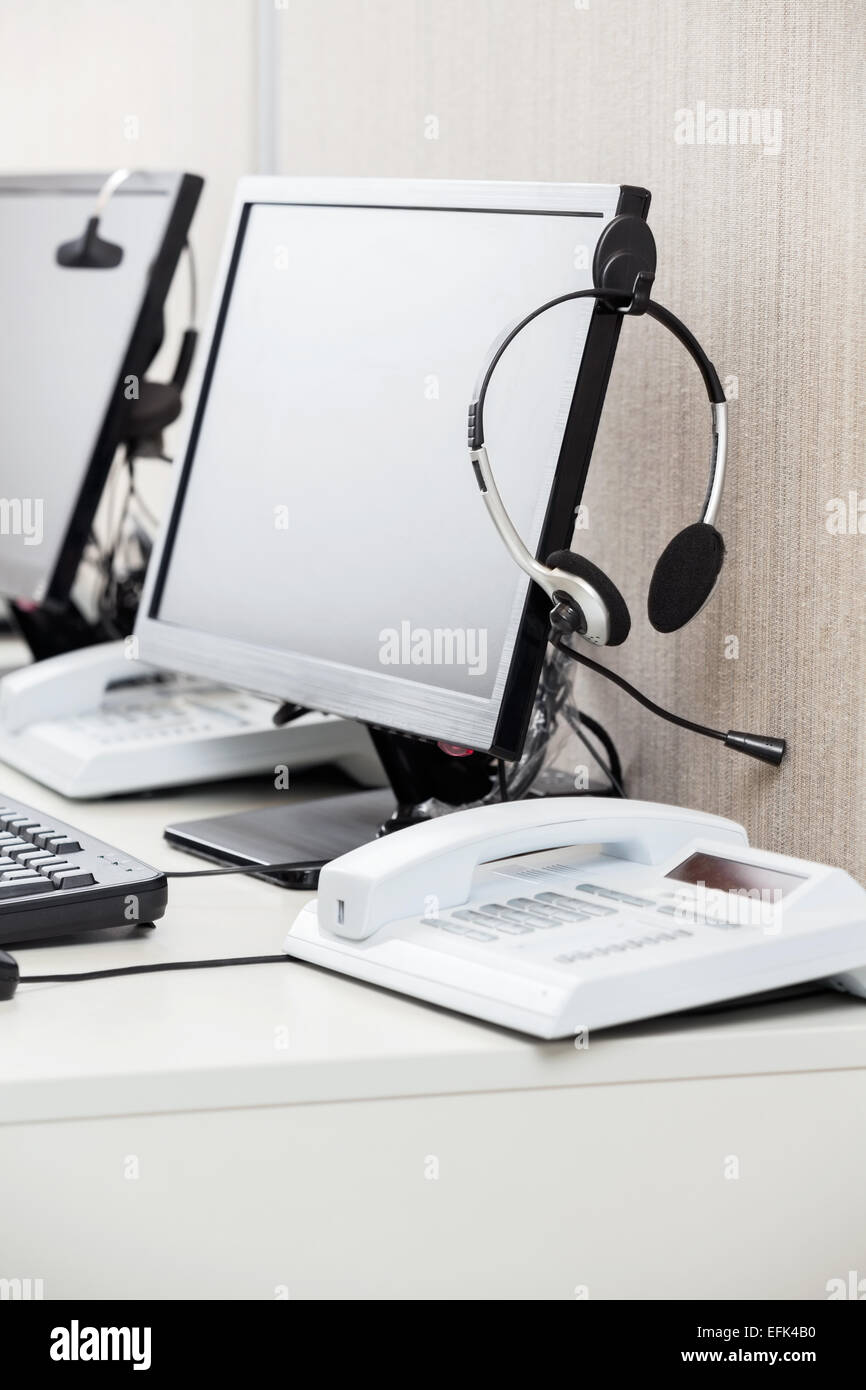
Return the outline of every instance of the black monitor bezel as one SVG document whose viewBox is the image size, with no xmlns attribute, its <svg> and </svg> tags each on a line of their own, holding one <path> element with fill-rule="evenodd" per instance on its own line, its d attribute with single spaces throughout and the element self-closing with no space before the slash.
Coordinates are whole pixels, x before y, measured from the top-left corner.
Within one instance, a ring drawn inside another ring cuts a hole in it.
<svg viewBox="0 0 866 1390">
<path fill-rule="evenodd" d="M 537 552 L 539 559 L 571 543 L 576 511 L 582 497 L 622 322 L 622 314 L 598 302 L 594 307 L 567 418 Z M 491 745 L 477 750 L 511 761 L 521 756 L 546 649 L 550 601 L 537 585 L 529 585 Z M 146 620 L 161 623 L 160 606 L 227 316 L 251 210 L 257 203 L 253 197 L 242 205 L 201 380 L 199 393 L 146 610 Z M 628 214 L 646 219 L 651 193 L 641 188 L 621 185 L 615 215 Z M 436 742 L 431 737 L 392 726 L 393 732 L 424 742 Z"/>
<path fill-rule="evenodd" d="M 147 187 L 130 179 L 130 186 L 122 186 L 114 196 L 135 196 L 156 191 L 174 199 L 162 240 L 153 260 L 139 309 L 108 398 L 108 402 L 52 569 L 46 577 L 39 607 L 49 613 L 53 607 L 64 611 L 69 599 L 116 452 L 123 440 L 124 419 L 128 405 L 123 390 L 129 377 L 144 378 L 162 334 L 162 312 L 182 253 L 205 180 L 194 173 L 159 173 L 147 174 Z M 78 174 L 0 175 L 0 193 L 7 195 L 19 192 L 31 196 L 46 193 L 92 194 L 95 200 L 107 174 Z M 25 596 L 9 592 L 4 595 L 13 603 Z"/>
</svg>

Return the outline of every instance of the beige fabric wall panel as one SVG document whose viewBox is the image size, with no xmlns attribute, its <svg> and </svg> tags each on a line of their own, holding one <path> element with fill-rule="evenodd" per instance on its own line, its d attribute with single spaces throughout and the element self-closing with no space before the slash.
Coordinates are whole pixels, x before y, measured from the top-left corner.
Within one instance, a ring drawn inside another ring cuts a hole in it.
<svg viewBox="0 0 866 1390">
<path fill-rule="evenodd" d="M 579 543 L 624 589 L 635 625 L 627 645 L 603 658 L 667 706 L 706 723 L 787 735 L 791 753 L 780 773 L 656 721 L 596 677 L 579 677 L 581 700 L 606 720 L 623 750 L 631 794 L 717 811 L 743 821 L 757 844 L 839 864 L 866 880 L 866 630 L 864 626 L 866 535 L 847 533 L 866 497 L 864 460 L 863 175 L 864 6 L 844 0 L 320 0 L 289 0 L 276 14 L 281 63 L 279 152 L 281 172 L 301 173 L 633 182 L 653 191 L 651 222 L 660 251 L 656 296 L 685 318 L 704 342 L 731 389 L 731 475 L 721 521 L 730 556 L 712 604 L 681 634 L 661 637 L 647 623 L 644 596 L 654 560 L 671 535 L 698 514 L 705 484 L 709 412 L 696 371 L 677 346 L 650 321 L 630 320 L 624 330 L 586 496 L 590 522 Z M 760 113 L 732 134 L 727 112 L 741 109 Z M 844 503 L 846 535 L 827 530 L 842 509 Z"/>
</svg>

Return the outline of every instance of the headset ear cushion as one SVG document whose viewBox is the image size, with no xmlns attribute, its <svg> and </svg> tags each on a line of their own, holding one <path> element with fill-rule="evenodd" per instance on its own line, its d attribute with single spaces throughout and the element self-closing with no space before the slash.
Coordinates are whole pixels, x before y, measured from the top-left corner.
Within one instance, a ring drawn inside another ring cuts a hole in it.
<svg viewBox="0 0 866 1390">
<path fill-rule="evenodd" d="M 139 397 L 129 405 L 127 432 L 131 439 L 144 439 L 154 437 L 178 418 L 183 407 L 180 392 L 173 383 L 156 382 L 145 379 L 139 383 Z"/>
<path fill-rule="evenodd" d="M 558 550 L 549 555 L 546 561 L 548 567 L 561 569 L 584 580 L 597 591 L 607 610 L 609 621 L 609 633 L 607 645 L 616 646 L 624 642 L 630 630 L 631 622 L 628 608 L 620 592 L 603 571 L 586 558 L 566 550 Z"/>
<path fill-rule="evenodd" d="M 724 561 L 725 549 L 722 537 L 711 525 L 699 522 L 688 526 L 671 540 L 657 561 L 648 591 L 647 610 L 650 623 L 658 632 L 669 633 L 680 629 L 696 616 L 712 594 Z"/>
</svg>

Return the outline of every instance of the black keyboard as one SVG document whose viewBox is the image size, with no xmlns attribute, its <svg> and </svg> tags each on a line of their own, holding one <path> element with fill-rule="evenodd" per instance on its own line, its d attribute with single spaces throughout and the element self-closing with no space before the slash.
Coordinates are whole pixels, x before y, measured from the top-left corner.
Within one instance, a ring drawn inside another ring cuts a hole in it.
<svg viewBox="0 0 866 1390">
<path fill-rule="evenodd" d="M 18 944 L 102 928 L 151 923 L 164 914 L 167 898 L 167 883 L 164 874 L 56 818 L 0 794 L 0 945 Z"/>
</svg>

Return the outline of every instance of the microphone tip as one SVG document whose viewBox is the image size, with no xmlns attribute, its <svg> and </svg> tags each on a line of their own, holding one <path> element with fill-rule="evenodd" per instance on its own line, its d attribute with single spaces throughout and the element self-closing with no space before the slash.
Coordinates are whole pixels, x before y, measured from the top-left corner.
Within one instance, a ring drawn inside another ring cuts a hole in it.
<svg viewBox="0 0 866 1390">
<path fill-rule="evenodd" d="M 775 766 L 780 766 L 786 752 L 786 743 L 784 739 L 738 731 L 728 731 L 724 740 L 726 747 L 730 747 L 757 759 Z"/>
</svg>

